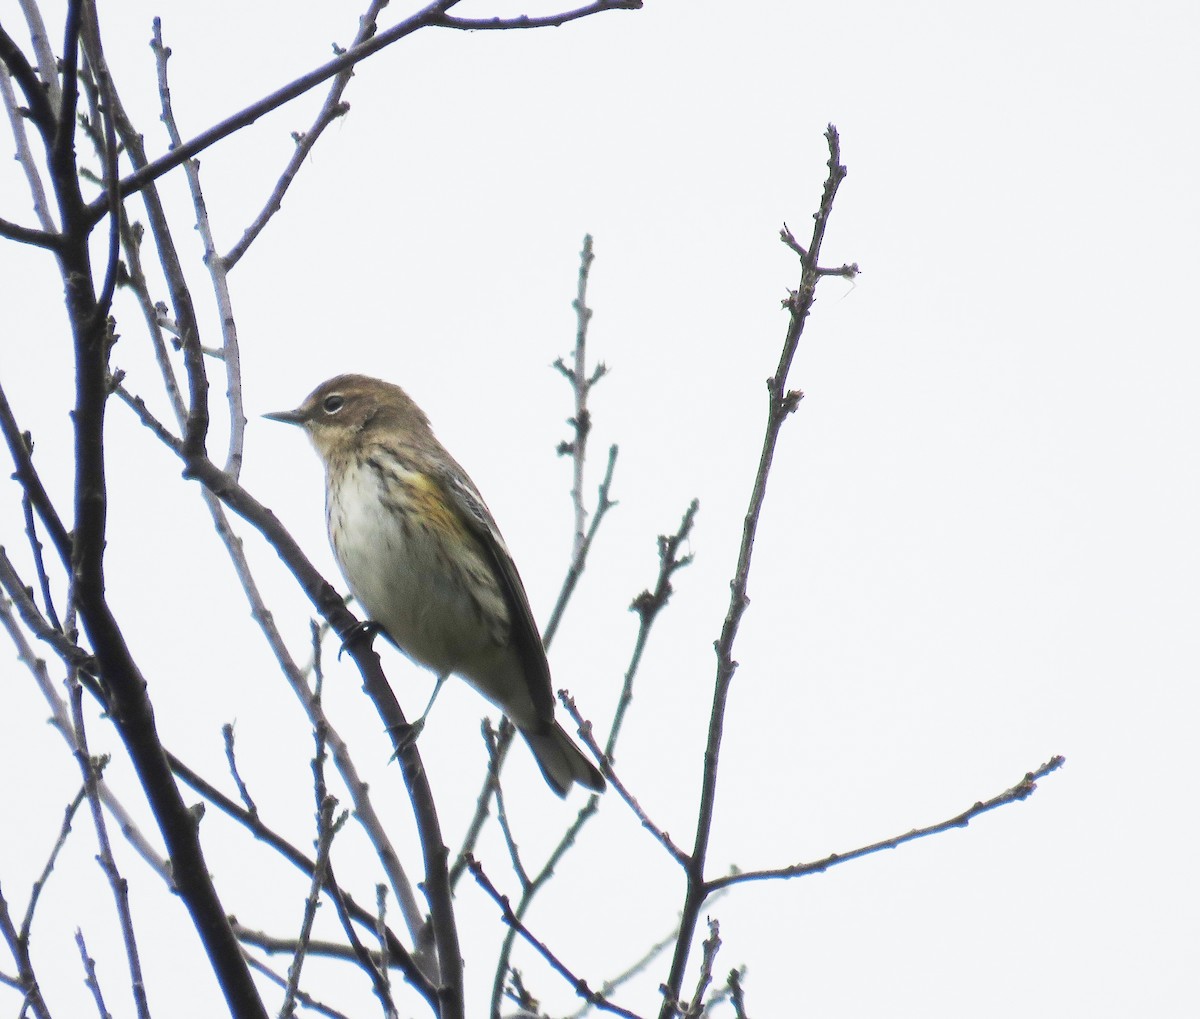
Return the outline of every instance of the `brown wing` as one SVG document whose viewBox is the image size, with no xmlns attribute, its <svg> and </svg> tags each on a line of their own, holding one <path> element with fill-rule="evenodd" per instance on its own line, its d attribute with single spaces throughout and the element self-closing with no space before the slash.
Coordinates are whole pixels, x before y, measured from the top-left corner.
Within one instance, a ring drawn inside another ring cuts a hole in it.
<svg viewBox="0 0 1200 1019">
<path fill-rule="evenodd" d="M 509 611 L 512 640 L 524 669 L 529 685 L 529 692 L 540 717 L 550 725 L 554 718 L 554 702 L 551 677 L 543 643 L 531 610 L 526 592 L 515 565 L 493 518 L 481 496 L 458 465 L 452 464 L 457 470 L 445 469 L 439 473 L 439 479 L 461 519 L 479 539 L 491 562 Z"/>
</svg>

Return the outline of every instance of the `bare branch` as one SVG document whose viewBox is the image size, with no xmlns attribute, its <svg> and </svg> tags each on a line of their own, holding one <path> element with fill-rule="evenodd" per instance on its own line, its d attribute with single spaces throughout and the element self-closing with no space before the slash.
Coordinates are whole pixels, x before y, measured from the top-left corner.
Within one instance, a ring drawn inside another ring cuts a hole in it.
<svg viewBox="0 0 1200 1019">
<path fill-rule="evenodd" d="M 204 262 L 209 274 L 216 301 L 222 340 L 220 357 L 226 378 L 226 390 L 229 415 L 229 440 L 224 470 L 236 479 L 240 474 L 244 452 L 245 416 L 243 402 L 240 349 L 225 265 L 218 255 L 200 182 L 198 160 L 190 159 L 183 164 L 193 204 L 197 227 L 204 249 Z M 182 144 L 172 105 L 168 77 L 168 60 L 171 50 L 163 44 L 161 18 L 154 17 L 151 48 L 155 54 L 162 119 L 173 147 Z"/>
<path fill-rule="evenodd" d="M 307 157 L 327 127 L 349 110 L 349 104 L 341 100 L 353 74 L 352 66 L 336 74 L 324 102 L 308 131 L 294 134 L 295 149 L 262 209 L 240 239 L 220 261 L 225 272 L 231 271 L 265 227 L 273 215 L 280 210 L 283 198 Z M 359 46 L 376 34 L 378 16 L 389 0 L 371 0 L 369 7 L 360 20 L 359 28 L 349 49 Z"/>
<path fill-rule="evenodd" d="M 98 789 L 100 770 L 98 763 L 89 753 L 82 704 L 82 686 L 76 681 L 69 686 L 75 746 L 75 756 L 82 773 L 98 845 L 97 861 L 108 880 L 119 920 L 135 1005 L 139 1019 L 149 1019 L 150 1015 L 130 904 L 127 882 L 121 875 L 113 855 Z M 99 1002 L 99 986 L 94 990 Z"/>
<path fill-rule="evenodd" d="M 17 81 L 28 105 L 29 117 L 36 127 L 47 149 L 48 157 L 58 128 L 58 115 L 56 110 L 61 108 L 61 96 L 57 97 L 55 105 L 51 105 L 47 90 L 19 47 L 8 33 L 0 25 L 0 62 Z"/>
<path fill-rule="evenodd" d="M 257 818 L 258 814 L 258 809 L 239 771 L 236 760 L 234 727 L 232 723 L 227 723 L 222 726 L 222 733 L 226 758 L 230 772 L 242 801 L 250 815 Z"/>
<path fill-rule="evenodd" d="M 6 219 L 0 217 L 0 235 L 7 238 L 23 243 L 52 250 L 58 249 L 62 243 L 60 235 L 17 224 Z M 0 81 L 4 76 L 0 75 Z"/>
<path fill-rule="evenodd" d="M 748 602 L 747 588 L 754 544 L 774 455 L 783 424 L 799 403 L 802 393 L 787 390 L 787 380 L 820 277 L 818 269 L 822 245 L 836 192 L 847 171 L 840 161 L 840 144 L 836 129 L 830 124 L 825 135 L 829 149 L 828 172 L 808 248 L 791 245 L 801 257 L 802 270 L 800 287 L 785 302 L 791 316 L 775 373 L 768 381 L 768 411 L 758 469 L 746 511 L 727 615 L 715 646 L 718 663 L 712 703 L 695 840 L 687 869 L 688 876 L 679 937 L 666 986 L 660 1019 L 672 1019 L 672 1001 L 679 998 L 694 931 L 709 888 L 705 880 L 705 868 L 714 812 L 719 759 L 724 727 L 726 705 L 736 666 L 732 649 Z"/>
<path fill-rule="evenodd" d="M 300 976 L 304 959 L 309 946 L 320 893 L 325 881 L 333 839 L 345 819 L 345 813 L 336 822 L 332 813 L 337 802 L 331 795 L 321 795 L 317 818 L 317 853 L 309 892 L 306 898 L 301 925 L 292 961 L 289 967 L 284 998 L 279 1013 L 282 1018 L 294 1015 Z M 318 758 L 324 755 L 324 748 L 318 745 Z M 322 791 L 323 783 L 318 783 L 318 791 Z"/>
<path fill-rule="evenodd" d="M 591 421 L 586 399 L 590 389 L 606 372 L 602 363 L 590 372 L 586 361 L 587 328 L 593 311 L 586 306 L 586 292 L 593 256 L 591 235 L 585 235 L 581 253 L 576 296 L 572 304 L 577 316 L 576 340 L 570 369 L 560 357 L 553 366 L 571 383 L 574 401 L 574 415 L 570 420 L 575 432 L 575 440 L 558 445 L 559 455 L 571 455 L 573 463 L 573 482 L 571 493 L 575 527 L 572 556 L 559 595 L 542 632 L 543 646 L 550 647 L 568 605 L 586 566 L 588 555 L 604 517 L 617 503 L 609 497 L 618 451 L 616 444 L 610 447 L 605 474 L 598 490 L 597 501 L 590 525 L 584 533 L 587 512 L 582 500 L 583 473 Z M 485 780 L 477 798 L 475 810 L 450 873 L 453 888 L 464 873 L 466 858 L 473 853 L 489 811 L 491 799 L 499 790 L 499 776 L 515 736 L 515 728 L 506 717 L 501 720 Z M 493 1006 L 497 1006 L 506 963 L 502 953 L 494 988 Z M 512 946 L 510 936 L 505 945 Z"/>
<path fill-rule="evenodd" d="M 627 668 L 605 751 L 606 758 L 612 759 L 625 715 L 632 700 L 633 685 L 654 622 L 673 592 L 671 581 L 675 573 L 691 564 L 693 558 L 690 554 L 680 556 L 679 551 L 689 539 L 699 507 L 698 499 L 693 499 L 686 510 L 676 531 L 671 535 L 659 535 L 658 540 L 659 570 L 653 590 L 645 590 L 633 599 L 629 609 L 638 613 L 640 624 L 629 666 Z"/>
<path fill-rule="evenodd" d="M 44 86 L 52 108 L 61 107 L 61 91 L 58 81 L 58 66 L 40 9 L 36 0 L 19 0 L 19 4 L 25 17 L 38 68 L 37 72 Z"/>
<path fill-rule="evenodd" d="M 97 134 L 98 148 L 103 168 L 103 184 L 109 199 L 109 241 L 103 281 L 93 314 L 98 322 L 108 315 L 117 282 L 121 235 L 122 206 L 115 185 L 118 178 L 118 149 L 115 122 L 115 94 L 102 49 L 98 19 L 94 0 L 84 0 L 81 6 L 81 45 L 83 50 L 85 69 L 99 95 L 98 111 L 103 129 Z"/>
<path fill-rule="evenodd" d="M 65 810 L 62 824 L 58 835 L 40 875 L 33 885 L 27 907 L 22 921 L 20 935 L 23 940 L 28 941 L 38 901 L 52 873 L 59 854 L 65 845 L 71 831 L 74 817 L 86 796 L 86 788 L 81 787 Z"/>
<path fill-rule="evenodd" d="M 643 828 L 650 832 L 676 862 L 686 868 L 690 862 L 687 854 L 674 844 L 669 835 L 651 820 L 636 799 L 629 791 L 613 770 L 611 763 L 604 755 L 591 732 L 591 724 L 583 719 L 573 699 L 563 691 L 559 691 L 559 697 L 565 708 L 577 725 L 580 737 L 590 750 L 602 763 L 603 772 L 621 798 L 632 810 Z"/>
<path fill-rule="evenodd" d="M 719 933 L 719 925 L 716 920 L 708 918 L 709 936 L 703 944 L 701 966 L 696 989 L 690 1004 L 684 1013 L 685 1019 L 699 1019 L 705 1007 L 705 995 L 712 979 L 712 971 L 716 956 L 721 944 Z"/>
<path fill-rule="evenodd" d="M 97 976 L 95 962 L 89 953 L 81 930 L 77 929 L 75 933 L 75 940 L 85 972 L 85 983 L 93 997 L 100 1019 L 111 1019 L 111 1014 L 106 1007 Z"/>
<path fill-rule="evenodd" d="M 653 824 L 637 802 L 612 771 L 611 765 L 623 718 L 632 697 L 632 685 L 657 614 L 669 597 L 671 575 L 691 561 L 690 556 L 678 557 L 677 552 L 690 533 L 699 504 L 693 500 L 674 536 L 659 538 L 659 574 L 654 593 L 645 592 L 634 600 L 634 608 L 639 611 L 641 622 L 629 665 L 626 671 L 622 694 L 610 726 L 606 750 L 602 752 L 594 740 L 591 724 L 584 721 L 570 698 L 561 690 L 559 695 L 578 727 L 582 738 L 610 777 L 619 794 L 647 827 L 679 862 L 684 862 L 684 856 L 661 829 Z M 574 844 L 583 828 L 598 811 L 599 797 L 593 794 L 580 810 L 538 872 L 523 891 L 515 915 L 523 918 L 540 889 L 552 878 L 560 861 Z M 510 929 L 502 944 L 493 979 L 491 1006 L 494 1012 L 498 1007 L 515 940 L 515 931 Z M 478 829 L 472 829 L 455 864 L 455 871 L 464 866 Z M 610 453 L 609 470 L 601 489 L 601 505 L 607 501 L 606 493 L 615 454 L 615 446 Z M 485 811 L 489 789 L 486 785 L 479 799 Z M 589 535 L 594 535 L 600 513 L 593 517 Z M 475 820 L 481 827 L 483 815 L 478 803 Z"/>
<path fill-rule="evenodd" d="M 0 935 L 4 940 L 18 968 L 16 979 L 8 978 L 9 982 L 23 993 L 23 1006 L 28 1008 L 36 1019 L 50 1019 L 50 1015 L 37 980 L 30 955 L 28 937 L 19 934 L 12 918 L 7 901 L 0 889 Z"/>
<path fill-rule="evenodd" d="M 495 793 L 497 808 L 497 817 L 513 868 L 524 893 L 528 892 L 530 885 L 530 879 L 522 863 L 519 850 L 509 822 L 502 785 L 497 781 L 495 788 Z M 487 748 L 489 760 L 489 775 L 498 773 L 499 763 L 497 756 L 497 733 L 492 727 L 489 719 L 485 718 L 481 724 L 481 730 Z"/>
<path fill-rule="evenodd" d="M 21 485 L 47 530 L 63 565 L 69 568 L 72 554 L 72 541 L 32 462 L 32 440 L 28 433 L 23 433 L 18 426 L 2 386 L 0 386 L 0 429 L 8 446 L 15 468 L 15 478 Z"/>
<path fill-rule="evenodd" d="M 629 1019 L 642 1019 L 638 1015 L 611 1002 L 603 995 L 591 989 L 587 983 L 567 968 L 547 946 L 533 935 L 512 910 L 508 898 L 500 893 L 487 877 L 479 863 L 472 857 L 467 859 L 467 866 L 481 888 L 500 906 L 504 921 L 525 939 L 543 958 L 555 970 L 574 988 L 576 994 L 595 1007 Z"/>
<path fill-rule="evenodd" d="M 315 999 L 310 995 L 298 989 L 295 996 L 297 1001 L 306 1008 L 334 1019 L 351 1019 L 348 1015 Z M 281 988 L 286 988 L 286 979 L 277 974 L 259 960 L 249 956 L 248 965 Z M 313 942 L 310 948 L 310 954 L 319 954 L 311 949 L 318 943 Z M 243 936 L 243 940 L 254 943 L 252 939 Z"/>
<path fill-rule="evenodd" d="M 1020 782 L 988 800 L 975 803 L 972 807 L 949 819 L 846 852 L 834 853 L 819 861 L 793 864 L 785 867 L 750 871 L 741 871 L 709 881 L 706 886 L 709 892 L 753 881 L 783 879 L 824 872 L 834 866 L 884 850 L 893 849 L 912 841 L 958 828 L 965 828 L 977 817 L 992 810 L 1026 799 L 1036 791 L 1037 781 L 1062 767 L 1066 760 L 1062 755 L 1056 755 L 1035 770 L 1026 774 Z"/>
<path fill-rule="evenodd" d="M 520 16 L 513 18 L 474 19 L 444 16 L 435 23 L 442 27 L 464 30 L 518 30 L 560 26 L 572 21 L 610 10 L 635 10 L 643 8 L 643 0 L 596 0 L 576 10 L 540 17 Z"/>
<path fill-rule="evenodd" d="M 181 146 L 160 157 L 121 181 L 118 188 L 122 197 L 135 193 L 164 174 L 223 139 L 377 52 L 425 27 L 440 25 L 444 27 L 499 27 L 503 28 L 548 27 L 608 9 L 633 8 L 636 0 L 614 0 L 602 7 L 592 5 L 560 16 L 531 20 L 528 24 L 478 26 L 460 25 L 441 25 L 444 14 L 459 0 L 436 0 L 405 20 L 385 30 L 220 122 Z M 104 196 L 87 207 L 93 223 L 104 213 L 106 200 Z M 5 52 L 0 47 L 0 59 L 5 59 Z"/>
</svg>

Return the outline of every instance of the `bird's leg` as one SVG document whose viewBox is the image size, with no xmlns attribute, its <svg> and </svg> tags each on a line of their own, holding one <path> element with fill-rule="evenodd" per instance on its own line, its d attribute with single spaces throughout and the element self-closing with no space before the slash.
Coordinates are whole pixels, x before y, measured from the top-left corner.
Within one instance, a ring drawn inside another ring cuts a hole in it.
<svg viewBox="0 0 1200 1019">
<path fill-rule="evenodd" d="M 445 673 L 438 676 L 433 690 L 426 707 L 419 718 L 394 734 L 396 738 L 397 747 L 396 751 L 397 755 L 414 743 L 421 733 L 438 694 L 449 674 Z"/>
</svg>

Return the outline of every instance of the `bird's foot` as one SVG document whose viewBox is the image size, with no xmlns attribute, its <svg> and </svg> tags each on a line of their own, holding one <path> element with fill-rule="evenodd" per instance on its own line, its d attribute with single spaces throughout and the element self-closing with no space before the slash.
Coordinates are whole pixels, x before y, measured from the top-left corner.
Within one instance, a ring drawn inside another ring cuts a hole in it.
<svg viewBox="0 0 1200 1019">
<path fill-rule="evenodd" d="M 382 625 L 372 620 L 357 621 L 342 637 L 342 641 L 338 654 L 339 661 L 348 648 L 359 642 L 364 642 L 369 647 L 377 635 L 383 631 Z"/>
<path fill-rule="evenodd" d="M 389 734 L 392 738 L 395 748 L 391 759 L 394 760 L 398 758 L 407 750 L 416 743 L 425 726 L 425 719 L 423 716 L 414 722 L 388 727 Z"/>
</svg>

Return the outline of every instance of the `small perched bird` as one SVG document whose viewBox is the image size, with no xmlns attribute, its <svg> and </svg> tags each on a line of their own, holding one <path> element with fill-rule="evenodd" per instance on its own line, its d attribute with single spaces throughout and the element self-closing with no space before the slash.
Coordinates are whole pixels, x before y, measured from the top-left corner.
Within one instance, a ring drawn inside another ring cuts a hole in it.
<svg viewBox="0 0 1200 1019">
<path fill-rule="evenodd" d="M 439 686 L 450 673 L 459 674 L 508 716 L 526 740 L 547 783 L 562 797 L 574 782 L 600 792 L 606 787 L 603 777 L 556 721 L 549 667 L 523 584 L 489 510 L 467 474 L 436 439 L 423 412 L 399 386 L 361 375 L 342 375 L 321 384 L 296 410 L 267 414 L 267 418 L 304 427 L 326 469 L 326 518 L 331 545 L 348 586 L 369 616 L 402 652 L 437 675 Z"/>
</svg>

